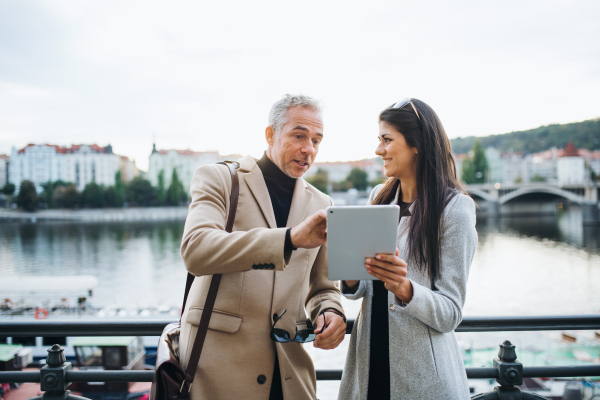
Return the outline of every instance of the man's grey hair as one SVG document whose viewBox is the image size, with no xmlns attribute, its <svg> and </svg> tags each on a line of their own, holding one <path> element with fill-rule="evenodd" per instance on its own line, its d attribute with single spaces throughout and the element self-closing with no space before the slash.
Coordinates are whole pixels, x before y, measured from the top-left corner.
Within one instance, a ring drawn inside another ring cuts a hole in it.
<svg viewBox="0 0 600 400">
<path fill-rule="evenodd" d="M 276 135 L 280 133 L 281 129 L 287 121 L 287 112 L 289 108 L 296 106 L 309 108 L 314 110 L 321 114 L 323 110 L 323 105 L 320 101 L 308 96 L 300 94 L 296 95 L 289 94 L 285 94 L 281 99 L 274 103 L 269 114 L 269 126 L 272 126 Z"/>
</svg>

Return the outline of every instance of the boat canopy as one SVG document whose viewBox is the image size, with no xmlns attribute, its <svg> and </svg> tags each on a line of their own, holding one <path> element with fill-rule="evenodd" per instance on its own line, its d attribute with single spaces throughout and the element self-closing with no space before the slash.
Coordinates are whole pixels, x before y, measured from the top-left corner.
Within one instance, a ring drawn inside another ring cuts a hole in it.
<svg viewBox="0 0 600 400">
<path fill-rule="evenodd" d="M 87 292 L 98 285 L 98 278 L 88 275 L 81 276 L 45 276 L 27 277 L 3 276 L 0 282 L 0 291 L 5 296 L 11 293 L 15 293 L 22 294 L 27 293 L 31 294 L 44 293 L 71 293 L 76 292 L 78 293 Z"/>
<path fill-rule="evenodd" d="M 71 341 L 71 345 L 75 347 L 96 346 L 94 347 L 115 346 L 128 346 L 132 342 L 138 338 L 133 336 L 131 337 L 76 337 Z"/>
<path fill-rule="evenodd" d="M 14 358 L 17 354 L 23 347 L 22 345 L 18 345 L 0 344 L 0 362 L 7 362 Z"/>
</svg>

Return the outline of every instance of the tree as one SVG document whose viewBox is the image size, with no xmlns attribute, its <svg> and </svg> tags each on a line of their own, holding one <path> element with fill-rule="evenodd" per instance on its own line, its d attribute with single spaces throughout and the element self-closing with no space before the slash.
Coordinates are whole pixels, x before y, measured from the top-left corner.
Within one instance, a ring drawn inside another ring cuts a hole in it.
<svg viewBox="0 0 600 400">
<path fill-rule="evenodd" d="M 366 190 L 369 183 L 368 176 L 367 172 L 362 169 L 358 167 L 354 167 L 350 172 L 346 180 L 354 188 L 361 191 Z"/>
<path fill-rule="evenodd" d="M 113 186 L 108 186 L 104 191 L 104 197 L 103 195 L 104 201 L 104 206 L 109 207 L 116 207 L 117 203 L 116 202 L 116 198 L 115 187 Z"/>
<path fill-rule="evenodd" d="M 53 201 L 54 206 L 58 208 L 78 208 L 81 202 L 81 194 L 77 190 L 75 184 L 70 184 L 66 186 L 59 186 L 54 190 Z"/>
<path fill-rule="evenodd" d="M 54 184 L 50 181 L 49 181 L 44 184 L 41 185 L 44 189 L 41 196 L 48 208 L 52 208 L 53 204 Z"/>
<path fill-rule="evenodd" d="M 16 188 L 14 184 L 12 183 L 6 183 L 2 189 L 1 188 L 1 193 L 7 196 L 7 206 L 10 207 L 11 201 L 11 197 L 14 193 Z"/>
<path fill-rule="evenodd" d="M 167 203 L 170 205 L 176 206 L 187 200 L 187 194 L 186 194 L 182 184 L 179 180 L 176 167 L 173 170 L 171 182 L 167 191 Z"/>
<path fill-rule="evenodd" d="M 150 206 L 156 204 L 156 190 L 149 181 L 139 176 L 130 181 L 127 187 L 126 197 L 127 201 L 135 205 L 140 206 Z"/>
<path fill-rule="evenodd" d="M 322 192 L 328 194 L 327 186 L 329 185 L 328 172 L 319 168 L 316 173 L 312 176 L 306 179 L 306 181 Z"/>
<path fill-rule="evenodd" d="M 472 155 L 463 161 L 463 175 L 462 180 L 469 184 L 485 183 L 488 175 L 488 163 L 480 140 L 476 140 L 471 151 Z"/>
<path fill-rule="evenodd" d="M 115 206 L 118 207 L 122 207 L 126 197 L 126 188 L 124 183 L 122 180 L 121 176 L 121 172 L 120 170 L 116 172 L 115 177 L 115 183 L 114 187 L 115 195 Z"/>
<path fill-rule="evenodd" d="M 87 206 L 94 208 L 100 208 L 104 205 L 103 194 L 103 188 L 95 182 L 90 182 L 92 183 L 87 184 L 84 189 L 82 193 L 82 205 Z"/>
<path fill-rule="evenodd" d="M 165 204 L 166 198 L 166 194 L 164 178 L 164 169 L 159 172 L 158 177 L 158 184 L 156 192 L 157 198 L 159 205 L 163 206 Z"/>
<path fill-rule="evenodd" d="M 35 186 L 30 180 L 25 180 L 21 182 L 19 193 L 17 199 L 17 203 L 18 207 L 31 212 L 36 210 L 38 205 L 38 198 Z"/>
<path fill-rule="evenodd" d="M 546 182 L 546 178 L 538 174 L 535 174 L 530 180 L 530 182 Z"/>
<path fill-rule="evenodd" d="M 8 196 L 10 196 L 13 194 L 14 194 L 16 188 L 14 184 L 12 183 L 6 183 L 2 189 L 2 193 Z"/>
</svg>

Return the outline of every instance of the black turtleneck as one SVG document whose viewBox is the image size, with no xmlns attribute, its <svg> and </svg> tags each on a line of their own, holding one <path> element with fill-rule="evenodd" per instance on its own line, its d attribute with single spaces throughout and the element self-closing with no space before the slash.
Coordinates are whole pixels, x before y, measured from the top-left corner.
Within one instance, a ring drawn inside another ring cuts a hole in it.
<svg viewBox="0 0 600 400">
<path fill-rule="evenodd" d="M 257 163 L 263 174 L 270 197 L 278 228 L 286 227 L 287 221 L 291 206 L 293 194 L 296 182 L 296 178 L 289 177 L 274 163 L 269 158 L 265 152 L 263 156 Z"/>
</svg>

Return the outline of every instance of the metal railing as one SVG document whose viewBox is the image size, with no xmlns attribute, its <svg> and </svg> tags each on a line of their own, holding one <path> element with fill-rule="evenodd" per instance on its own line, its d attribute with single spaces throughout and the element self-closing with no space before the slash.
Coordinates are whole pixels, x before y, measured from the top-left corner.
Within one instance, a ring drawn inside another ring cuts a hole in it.
<svg viewBox="0 0 600 400">
<path fill-rule="evenodd" d="M 166 319 L 162 320 L 99 320 L 75 321 L 71 320 L 59 321 L 0 321 L 0 337 L 28 337 L 35 336 L 54 337 L 77 336 L 159 336 L 165 326 L 174 321 Z M 502 389 L 509 391 L 522 383 L 522 378 L 545 377 L 579 377 L 600 376 L 600 365 L 556 366 L 537 366 L 527 367 L 517 362 L 513 347 L 510 342 L 506 341 L 500 345 L 499 357 L 494 359 L 494 367 L 466 368 L 467 377 L 471 379 L 496 379 L 501 386 L 497 390 L 499 397 L 473 397 L 477 398 L 502 398 Z M 457 328 L 456 332 L 538 331 L 575 330 L 600 330 L 600 315 L 572 316 L 491 317 L 466 317 Z M 73 371 L 69 369 L 63 375 L 64 382 L 151 382 L 155 371 Z M 42 390 L 49 387 L 42 378 L 44 371 L 31 371 L 0 372 L 0 383 L 15 382 L 13 383 L 42 382 Z M 342 370 L 316 370 L 317 380 L 341 380 Z M 354 320 L 348 320 L 347 334 L 351 333 Z M 523 392 L 523 398 L 527 398 L 527 393 Z M 511 353 L 507 358 L 502 355 Z"/>
</svg>

